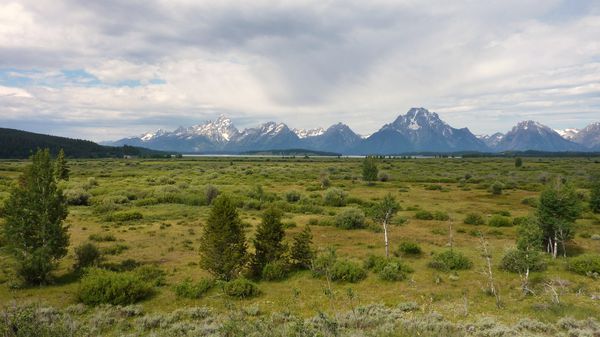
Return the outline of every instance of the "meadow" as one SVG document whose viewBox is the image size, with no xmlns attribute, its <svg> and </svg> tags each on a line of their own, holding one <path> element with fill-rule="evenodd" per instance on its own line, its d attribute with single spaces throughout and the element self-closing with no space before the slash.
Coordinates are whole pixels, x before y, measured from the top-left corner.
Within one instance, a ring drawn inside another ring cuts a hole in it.
<svg viewBox="0 0 600 337">
<path fill-rule="evenodd" d="M 0 302 L 7 306 L 28 303 L 79 313 L 88 320 L 106 307 L 88 309 L 77 302 L 79 275 L 73 271 L 75 247 L 91 241 L 102 250 L 105 264 L 116 266 L 126 264 L 155 265 L 165 272 L 165 278 L 150 297 L 134 305 L 143 317 L 208 307 L 215 316 L 241 313 L 253 319 L 284 313 L 303 320 L 322 315 L 356 315 L 358 308 L 369 308 L 393 317 L 395 309 L 432 320 L 432 315 L 440 315 L 449 325 L 480 321 L 487 316 L 509 327 L 526 319 L 552 324 L 566 319 L 581 320 L 600 316 L 600 283 L 595 275 L 581 275 L 568 270 L 569 260 L 585 253 L 600 254 L 600 216 L 585 208 L 575 227 L 575 238 L 568 243 L 568 258 L 546 259 L 547 270 L 531 274 L 532 295 L 522 293 L 520 275 L 497 268 L 506 251 L 515 247 L 516 232 L 512 220 L 535 212 L 537 198 L 546 184 L 559 175 L 576 187 L 586 205 L 590 175 L 600 173 L 598 158 L 523 158 L 523 167 L 516 167 L 514 158 L 462 158 L 378 159 L 380 179 L 370 184 L 361 179 L 361 158 L 203 157 L 199 158 L 70 160 L 70 180 L 60 183 L 70 202 L 68 219 L 70 239 L 69 254 L 61 261 L 53 284 L 41 287 L 18 287 L 15 283 L 10 258 L 4 255 L 0 258 Z M 396 251 L 402 242 L 418 244 L 422 252 L 414 256 L 402 255 L 399 259 L 413 270 L 405 280 L 386 281 L 371 272 L 360 282 L 328 282 L 307 270 L 291 273 L 285 280 L 257 282 L 261 295 L 245 299 L 230 298 L 216 287 L 197 299 L 178 297 L 173 287 L 187 280 L 196 281 L 209 276 L 199 265 L 198 241 L 209 212 L 206 189 L 209 185 L 234 199 L 246 228 L 246 237 L 250 242 L 265 206 L 272 204 L 285 212 L 286 241 L 309 224 L 313 235 L 313 247 L 318 253 L 334 248 L 338 257 L 362 264 L 371 255 L 384 256 L 383 234 L 380 225 L 369 218 L 367 209 L 390 192 L 402 206 L 389 229 L 391 250 Z M 470 270 L 444 271 L 427 267 L 433 256 L 451 246 L 473 262 Z M 28 162 L 24 161 L 0 161 L 0 202 L 8 197 L 10 188 Z M 360 209 L 367 214 L 364 228 L 348 230 L 336 227 L 336 216 L 348 209 Z M 494 282 L 499 294 L 498 299 L 487 292 L 488 270 L 481 245 L 484 241 L 489 244 Z M 344 206 L 329 206 L 323 198 L 331 188 L 345 191 Z M 106 324 L 104 333 L 136 330 L 135 325 Z M 479 213 L 487 224 L 475 225 L 463 223 L 469 213 Z M 504 227 L 489 226 L 489 220 L 499 216 L 508 219 L 511 225 Z M 495 182 L 502 182 L 501 194 L 493 194 L 490 189 Z M 115 314 L 127 321 L 128 314 Z"/>
</svg>

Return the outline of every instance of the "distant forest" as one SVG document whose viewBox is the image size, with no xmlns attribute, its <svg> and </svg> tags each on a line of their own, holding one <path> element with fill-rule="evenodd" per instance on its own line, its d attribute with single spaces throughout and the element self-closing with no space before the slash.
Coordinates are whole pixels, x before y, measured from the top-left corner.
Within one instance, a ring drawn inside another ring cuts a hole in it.
<svg viewBox="0 0 600 337">
<path fill-rule="evenodd" d="M 170 156 L 169 153 L 130 146 L 115 147 L 109 146 L 103 146 L 91 141 L 39 134 L 14 129 L 0 128 L 0 158 L 11 159 L 17 159 L 28 158 L 37 148 L 48 148 L 52 155 L 56 155 L 62 147 L 66 156 L 72 158 L 100 158 L 129 156 L 148 157 L 161 157 Z"/>
</svg>

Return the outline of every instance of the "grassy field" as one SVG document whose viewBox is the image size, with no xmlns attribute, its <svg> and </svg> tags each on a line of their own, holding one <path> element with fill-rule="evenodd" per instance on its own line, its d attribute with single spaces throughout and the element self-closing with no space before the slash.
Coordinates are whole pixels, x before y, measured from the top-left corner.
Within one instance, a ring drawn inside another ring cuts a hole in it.
<svg viewBox="0 0 600 337">
<path fill-rule="evenodd" d="M 0 303 L 32 301 L 63 308 L 76 304 L 77 278 L 72 272 L 74 247 L 89 240 L 93 234 L 114 235 L 115 241 L 95 242 L 106 251 L 106 261 L 116 263 L 128 259 L 157 264 L 167 273 L 167 285 L 160 287 L 154 296 L 140 303 L 147 312 L 171 311 L 181 307 L 206 306 L 225 313 L 232 308 L 259 308 L 262 313 L 289 312 L 302 317 L 310 317 L 319 312 L 346 312 L 360 305 L 380 303 L 390 307 L 407 302 L 416 302 L 423 313 L 436 312 L 457 323 L 489 315 L 509 324 L 524 317 L 553 322 L 565 316 L 581 319 L 600 315 L 600 282 L 589 277 L 566 271 L 567 259 L 548 260 L 548 271 L 532 274 L 535 295 L 525 297 L 520 288 L 520 276 L 497 269 L 498 263 L 508 248 L 515 247 L 515 228 L 465 225 L 463 220 L 468 212 L 479 212 L 487 218 L 496 213 L 508 214 L 512 218 L 532 213 L 531 198 L 536 198 L 546 182 L 558 175 L 567 178 L 586 196 L 590 173 L 600 173 L 599 160 L 584 158 L 525 158 L 523 167 L 515 168 L 513 159 L 500 158 L 464 159 L 384 159 L 379 161 L 379 170 L 389 175 L 389 180 L 370 185 L 361 181 L 361 159 L 271 158 L 193 158 L 154 160 L 70 160 L 71 178 L 63 187 L 67 193 L 90 193 L 88 206 L 71 206 L 67 222 L 70 226 L 71 246 L 69 255 L 62 260 L 53 285 L 37 288 L 14 289 L 9 258 L 2 256 L 0 262 Z M 247 237 L 251 239 L 266 203 L 254 198 L 259 188 L 286 212 L 284 218 L 288 238 L 311 222 L 314 247 L 319 251 L 335 247 L 339 256 L 362 263 L 369 254 L 384 255 L 383 235 L 377 224 L 371 223 L 367 229 L 343 230 L 331 225 L 336 214 L 347 208 L 364 208 L 391 192 L 403 206 L 390 230 L 392 251 L 404 240 L 419 243 L 424 252 L 420 257 L 402 259 L 415 270 L 406 281 L 385 282 L 372 274 L 359 283 L 334 283 L 334 296 L 326 296 L 326 280 L 311 277 L 310 271 L 298 272 L 281 282 L 259 282 L 262 296 L 244 300 L 231 299 L 214 289 L 201 299 L 195 300 L 176 298 L 172 286 L 188 278 L 196 280 L 209 275 L 199 267 L 198 241 L 209 210 L 203 199 L 205 187 L 210 184 L 237 199 L 242 220 L 248 224 Z M 600 253 L 600 217 L 586 210 L 576 224 L 576 236 L 569 246 L 569 254 Z M 469 271 L 443 272 L 426 267 L 432 253 L 446 250 L 452 236 L 454 249 L 467 255 L 475 264 Z M 494 275 L 503 305 L 498 309 L 494 297 L 485 293 L 486 275 L 477 232 L 482 232 L 490 244 L 494 266 Z M 7 198 L 9 189 L 26 165 L 25 161 L 0 161 L 0 201 Z M 348 192 L 348 205 L 344 207 L 323 206 L 321 180 L 326 177 L 332 186 Z M 446 212 L 451 219 L 447 221 L 415 219 L 417 210 Z M 552 304 L 551 295 L 543 285 L 546 280 L 559 280 L 560 305 Z M 501 195 L 490 194 L 489 187 L 495 181 L 501 181 L 506 187 Z M 302 194 L 300 202 L 288 203 L 284 194 L 293 190 Z M 134 212 L 141 213 L 142 219 L 126 220 Z M 347 296 L 349 287 L 356 297 Z"/>
</svg>

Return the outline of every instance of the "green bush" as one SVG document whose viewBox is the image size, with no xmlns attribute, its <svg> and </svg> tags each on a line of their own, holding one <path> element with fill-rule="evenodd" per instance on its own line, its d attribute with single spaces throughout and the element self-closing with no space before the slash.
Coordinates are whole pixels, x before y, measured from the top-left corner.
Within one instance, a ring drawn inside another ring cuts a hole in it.
<svg viewBox="0 0 600 337">
<path fill-rule="evenodd" d="M 600 255 L 596 254 L 585 254 L 569 259 L 568 264 L 568 270 L 578 274 L 591 276 L 598 277 L 600 276 Z"/>
<path fill-rule="evenodd" d="M 212 289 L 215 283 L 212 279 L 204 278 L 198 281 L 194 282 L 188 279 L 180 283 L 175 285 L 173 289 L 177 297 L 192 299 L 198 299 L 200 298 L 211 289 Z"/>
<path fill-rule="evenodd" d="M 135 268 L 134 271 L 136 274 L 142 281 L 147 282 L 154 286 L 162 286 L 166 284 L 166 272 L 156 265 L 152 264 L 146 264 Z"/>
<path fill-rule="evenodd" d="M 85 189 L 81 188 L 77 188 L 73 189 L 65 190 L 65 197 L 69 205 L 78 206 L 89 206 L 90 204 L 91 194 L 86 191 Z"/>
<path fill-rule="evenodd" d="M 324 196 L 324 204 L 328 206 L 341 207 L 345 206 L 346 204 L 347 194 L 344 190 L 337 188 L 331 188 L 326 191 L 326 192 Z"/>
<path fill-rule="evenodd" d="M 273 262 L 270 262 L 265 265 L 262 271 L 262 279 L 269 281 L 277 281 L 282 280 L 286 278 L 288 274 L 288 264 L 283 261 L 277 261 Z"/>
<path fill-rule="evenodd" d="M 415 218 L 419 220 L 433 220 L 434 218 L 433 214 L 431 212 L 423 210 L 422 210 L 415 212 Z"/>
<path fill-rule="evenodd" d="M 537 208 L 539 203 L 539 201 L 537 198 L 533 197 L 527 197 L 521 200 L 521 204 L 531 206 L 529 207 Z"/>
<path fill-rule="evenodd" d="M 297 191 L 288 191 L 285 195 L 287 202 L 293 203 L 298 202 L 301 198 L 301 193 Z"/>
<path fill-rule="evenodd" d="M 446 212 L 440 211 L 436 211 L 435 213 L 434 211 L 433 217 L 435 220 L 442 221 L 447 221 L 451 218 L 450 217 Z"/>
<path fill-rule="evenodd" d="M 351 208 L 343 211 L 338 214 L 335 219 L 335 226 L 339 228 L 346 229 L 359 229 L 365 227 L 365 216 L 364 212 L 358 209 Z"/>
<path fill-rule="evenodd" d="M 122 211 L 120 212 L 115 212 L 106 216 L 106 220 L 109 221 L 113 222 L 122 221 L 130 221 L 143 219 L 143 214 L 138 211 Z"/>
<path fill-rule="evenodd" d="M 505 187 L 504 184 L 498 181 L 495 181 L 490 187 L 490 192 L 495 195 L 501 195 L 504 188 Z"/>
<path fill-rule="evenodd" d="M 219 195 L 220 191 L 214 186 L 209 184 L 205 188 L 204 194 L 205 200 L 207 205 L 211 205 L 213 200 Z"/>
<path fill-rule="evenodd" d="M 407 278 L 407 274 L 412 272 L 413 270 L 407 266 L 403 264 L 398 261 L 390 261 L 386 263 L 378 274 L 380 278 L 385 281 L 398 281 L 403 280 Z"/>
<path fill-rule="evenodd" d="M 86 272 L 80 282 L 79 288 L 77 292 L 77 297 L 79 301 L 85 304 L 90 305 L 106 304 L 121 305 L 131 304 L 148 297 L 153 293 L 153 287 L 148 283 L 144 281 L 134 272 L 117 272 L 95 268 L 89 268 Z"/>
<path fill-rule="evenodd" d="M 370 254 L 364 262 L 363 264 L 364 268 L 370 270 L 375 273 L 379 273 L 383 268 L 387 262 L 387 259 L 383 256 L 376 255 Z"/>
<path fill-rule="evenodd" d="M 469 213 L 465 218 L 463 222 L 465 223 L 463 224 L 476 225 L 481 225 L 485 224 L 485 220 L 483 218 L 481 214 L 477 213 Z"/>
<path fill-rule="evenodd" d="M 249 298 L 254 297 L 260 295 L 260 291 L 256 284 L 248 280 L 243 278 L 239 278 L 228 282 L 223 285 L 223 290 L 225 294 L 231 297 L 242 298 Z"/>
<path fill-rule="evenodd" d="M 331 271 L 331 279 L 334 281 L 355 283 L 360 281 L 364 279 L 367 275 L 366 271 L 359 265 L 351 261 L 345 260 L 337 260 L 333 265 Z"/>
<path fill-rule="evenodd" d="M 89 240 L 94 241 L 100 242 L 111 241 L 116 241 L 116 237 L 112 234 L 90 234 L 88 238 Z"/>
<path fill-rule="evenodd" d="M 515 273 L 524 274 L 527 270 L 528 267 L 530 271 L 542 271 L 546 270 L 547 266 L 542 256 L 539 252 L 535 251 L 526 252 L 522 250 L 513 249 L 507 252 L 503 257 L 500 263 L 500 269 Z"/>
<path fill-rule="evenodd" d="M 398 247 L 398 248 L 394 253 L 395 256 L 417 256 L 422 254 L 422 250 L 420 246 L 416 243 L 412 242 L 402 242 Z"/>
<path fill-rule="evenodd" d="M 95 266 L 98 266 L 102 259 L 102 255 L 99 249 L 92 243 L 84 243 L 75 248 L 75 261 L 74 270 L 81 270 L 84 268 Z"/>
<path fill-rule="evenodd" d="M 497 215 L 497 214 L 492 216 L 488 222 L 488 225 L 494 227 L 509 227 L 513 225 L 513 223 L 510 218 L 501 215 Z"/>
<path fill-rule="evenodd" d="M 452 270 L 457 270 L 470 269 L 472 266 L 472 262 L 465 256 L 462 253 L 451 250 L 448 250 L 441 253 L 434 255 L 432 259 L 428 265 L 431 268 L 445 271 Z"/>
</svg>

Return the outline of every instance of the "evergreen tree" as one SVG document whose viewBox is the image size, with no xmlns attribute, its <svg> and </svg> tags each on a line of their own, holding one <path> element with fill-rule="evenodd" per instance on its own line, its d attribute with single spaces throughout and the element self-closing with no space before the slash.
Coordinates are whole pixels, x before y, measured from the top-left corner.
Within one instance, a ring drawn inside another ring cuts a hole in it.
<svg viewBox="0 0 600 337">
<path fill-rule="evenodd" d="M 293 243 L 290 252 L 290 258 L 292 263 L 294 267 L 301 269 L 309 269 L 315 254 L 313 249 L 311 248 L 312 242 L 312 234 L 309 226 L 307 224 L 302 231 L 295 235 L 293 239 Z"/>
<path fill-rule="evenodd" d="M 243 267 L 247 258 L 245 236 L 237 210 L 232 200 L 226 195 L 220 195 L 213 202 L 207 222 L 204 228 L 200 243 L 201 267 L 213 274 L 216 278 L 228 281 L 235 278 Z"/>
<path fill-rule="evenodd" d="M 56 159 L 55 169 L 56 179 L 59 180 L 65 180 L 65 181 L 69 179 L 69 169 L 65 156 L 63 149 L 61 148 Z"/>
<path fill-rule="evenodd" d="M 376 181 L 378 177 L 378 170 L 376 160 L 374 157 L 367 157 L 363 160 L 362 167 L 362 172 L 363 180 L 371 182 L 372 181 Z"/>
<path fill-rule="evenodd" d="M 68 228 L 62 224 L 68 214 L 66 201 L 62 191 L 56 185 L 54 169 L 48 149 L 37 151 L 32 157 L 32 161 L 18 181 L 4 207 L 5 224 L 3 228 L 3 234 L 7 250 L 16 259 L 18 266 L 17 272 L 27 284 L 44 284 L 50 282 L 50 272 L 56 268 L 58 260 L 66 255 L 69 242 Z"/>
<path fill-rule="evenodd" d="M 555 259 L 558 253 L 558 244 L 562 244 L 563 252 L 566 257 L 565 247 L 565 243 L 574 236 L 574 230 L 573 226 L 581 211 L 581 207 L 580 198 L 577 194 L 574 188 L 558 179 L 554 183 L 550 184 L 541 194 L 537 214 L 543 234 L 543 239 L 548 253 L 551 253 Z"/>
<path fill-rule="evenodd" d="M 282 212 L 272 206 L 263 211 L 262 220 L 257 229 L 254 241 L 255 252 L 252 259 L 251 270 L 254 276 L 260 278 L 264 267 L 267 263 L 277 261 L 281 259 L 287 249 L 283 242 L 285 234 L 283 226 L 281 222 Z"/>
<path fill-rule="evenodd" d="M 522 158 L 518 157 L 516 158 L 515 159 L 515 167 L 518 168 L 522 167 L 523 163 Z"/>
<path fill-rule="evenodd" d="M 589 205 L 590 205 L 590 209 L 595 213 L 600 213 L 600 175 L 597 175 L 592 178 L 592 182 L 590 198 Z"/>
</svg>

